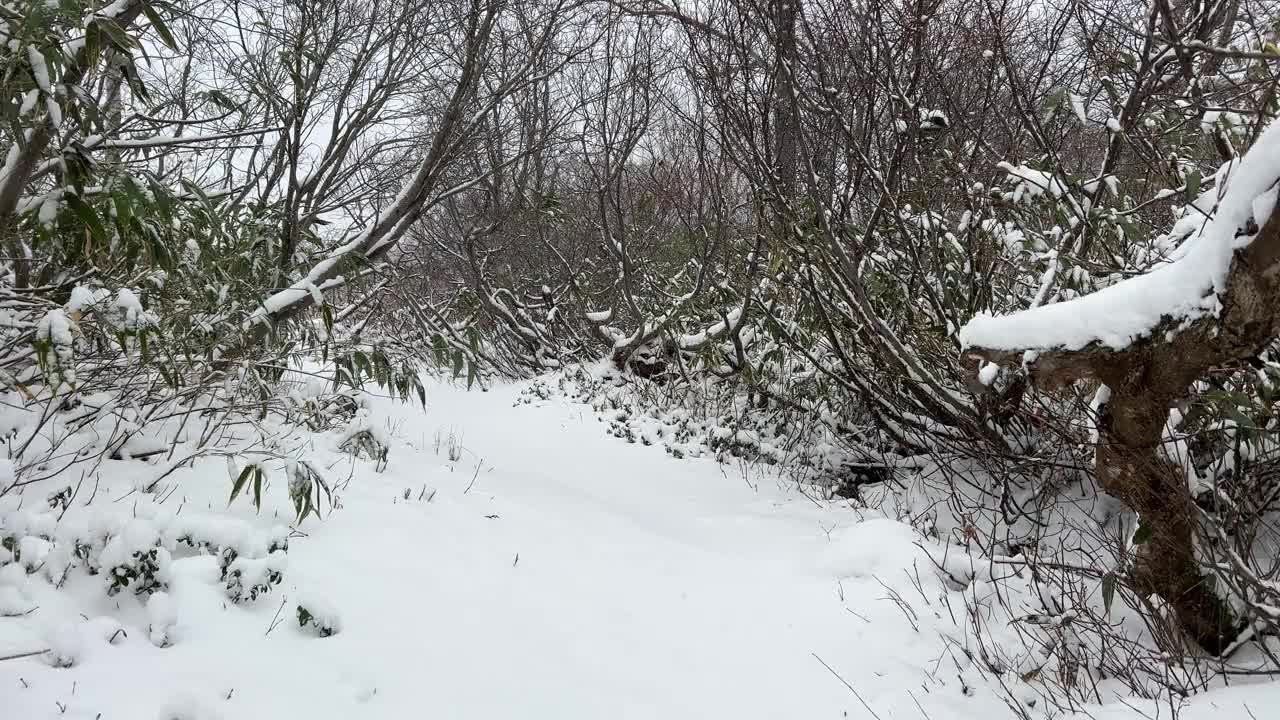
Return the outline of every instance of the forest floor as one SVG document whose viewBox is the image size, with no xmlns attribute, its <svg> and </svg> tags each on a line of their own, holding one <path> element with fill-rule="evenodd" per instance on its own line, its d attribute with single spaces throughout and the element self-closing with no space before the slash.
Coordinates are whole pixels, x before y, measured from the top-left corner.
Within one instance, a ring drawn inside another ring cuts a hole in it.
<svg viewBox="0 0 1280 720">
<path fill-rule="evenodd" d="M 306 521 L 291 542 L 282 584 L 252 603 L 229 603 L 212 555 L 175 553 L 169 589 L 177 619 L 168 648 L 148 641 L 147 612 L 130 592 L 108 597 L 99 578 L 83 575 L 56 591 L 33 574 L 20 590 L 34 608 L 16 617 L 0 618 L 0 657 L 71 644 L 72 667 L 55 668 L 49 654 L 0 661 L 0 719 L 62 718 L 116 720 L 303 720 L 445 718 L 647 719 L 710 718 L 985 720 L 1015 716 L 997 682 L 966 656 L 962 598 L 950 600 L 917 536 L 905 525 L 844 504 L 816 501 L 776 476 L 696 459 L 675 460 L 657 449 L 610 438 L 590 408 L 556 399 L 520 405 L 520 385 L 504 385 L 481 392 L 432 383 L 425 408 L 375 398 L 372 414 L 390 439 L 389 463 L 382 473 L 315 438 L 305 456 L 337 481 L 340 508 Z M 242 497 L 227 510 L 228 475 L 222 458 L 212 458 L 174 475 L 174 488 L 144 514 L 228 513 L 257 525 L 290 521 L 294 512 L 280 483 L 267 484 L 260 514 Z M 1276 717 L 1280 693 L 1273 685 L 1217 690 L 1190 700 L 1179 715 L 1190 720 Z M 138 516 L 135 476 L 155 472 L 146 461 L 126 461 L 104 470 L 95 502 Z M 317 598 L 341 619 L 338 634 L 323 638 L 299 628 L 294 611 L 298 597 Z M 1100 718 L 1170 717 L 1170 708 L 1107 697 L 1088 714 Z"/>
</svg>

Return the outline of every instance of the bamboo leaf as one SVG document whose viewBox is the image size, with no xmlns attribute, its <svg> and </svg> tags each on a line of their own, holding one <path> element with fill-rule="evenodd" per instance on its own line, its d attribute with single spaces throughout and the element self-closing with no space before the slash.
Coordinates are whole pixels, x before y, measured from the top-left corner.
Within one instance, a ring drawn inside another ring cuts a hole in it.
<svg viewBox="0 0 1280 720">
<path fill-rule="evenodd" d="M 1109 572 L 1102 578 L 1102 594 L 1105 611 L 1109 616 L 1113 602 L 1116 588 L 1117 578 L 1114 572 Z"/>
<path fill-rule="evenodd" d="M 148 20 L 157 33 L 163 43 L 172 50 L 176 51 L 178 47 L 175 39 L 168 27 L 150 2 L 144 2 L 142 8 Z"/>
<path fill-rule="evenodd" d="M 234 482 L 228 502 L 229 506 L 239 494 L 249 478 L 253 473 L 256 465 L 250 464 L 245 467 L 239 474 Z"/>
</svg>

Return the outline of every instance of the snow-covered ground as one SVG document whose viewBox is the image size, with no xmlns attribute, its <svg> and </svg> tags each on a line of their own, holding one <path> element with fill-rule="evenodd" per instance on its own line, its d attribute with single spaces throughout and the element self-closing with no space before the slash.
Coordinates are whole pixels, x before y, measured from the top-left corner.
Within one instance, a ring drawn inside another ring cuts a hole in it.
<svg viewBox="0 0 1280 720">
<path fill-rule="evenodd" d="M 291 540 L 282 583 L 254 602 L 230 603 L 214 556 L 175 549 L 168 594 L 148 609 L 128 590 L 108 598 L 102 576 L 75 575 L 57 592 L 41 571 L 0 577 L 0 590 L 22 614 L 0 619 L 0 657 L 48 649 L 56 652 L 0 661 L 0 719 L 95 718 L 114 720 L 429 718 L 735 718 L 909 718 L 933 720 L 1015 717 L 994 680 L 967 658 L 963 601 L 942 584 L 914 533 L 904 524 L 812 500 L 777 478 L 697 459 L 675 460 L 657 449 L 609 438 L 590 409 L 556 400 L 516 405 L 520 386 L 500 386 L 485 393 L 432 384 L 426 409 L 377 399 L 373 416 L 391 439 L 389 462 L 383 473 L 315 438 L 304 455 L 339 486 L 340 509 L 306 521 Z M 260 531 L 293 519 L 283 482 L 268 482 L 260 515 L 242 498 L 225 511 L 230 481 L 222 458 L 209 458 L 171 477 L 173 489 L 156 503 L 129 489 L 157 469 L 141 460 L 107 463 L 94 503 L 165 528 L 201 517 L 237 517 Z M 1262 685 L 1201 695 L 1184 708 L 1183 718 L 1276 718 L 1278 692 Z M 1090 709 L 1099 718 L 1169 717 L 1169 708 L 1142 707 L 1130 701 Z M 298 601 L 339 630 L 329 638 L 297 625 Z M 64 522 L 84 513 L 82 490 Z M 463 449 L 450 458 L 451 435 Z"/>
</svg>

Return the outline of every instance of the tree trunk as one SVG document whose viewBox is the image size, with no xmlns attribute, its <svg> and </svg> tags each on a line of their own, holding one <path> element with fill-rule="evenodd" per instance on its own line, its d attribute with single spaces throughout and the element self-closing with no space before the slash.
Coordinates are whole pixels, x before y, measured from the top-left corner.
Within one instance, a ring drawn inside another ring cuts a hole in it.
<svg viewBox="0 0 1280 720">
<path fill-rule="evenodd" d="M 793 76 L 797 45 L 796 31 L 797 15 L 797 0 L 773 0 L 773 9 L 775 29 L 774 46 L 775 58 L 772 119 L 775 171 L 778 177 L 778 188 L 786 205 L 794 214 L 796 195 L 796 181 L 798 174 L 798 119 Z"/>
<path fill-rule="evenodd" d="M 1140 525 L 1134 541 L 1138 543 L 1130 580 L 1134 589 L 1144 595 L 1158 595 L 1167 603 L 1178 626 L 1203 649 L 1217 656 L 1235 637 L 1235 621 L 1226 603 L 1214 593 L 1195 556 L 1196 509 L 1182 468 L 1160 456 L 1159 449 L 1169 409 L 1190 383 L 1192 364 L 1180 367 L 1174 362 L 1161 367 L 1120 362 L 1102 369 L 1101 376 L 1113 393 L 1099 420 L 1100 442 L 1096 452 L 1096 471 L 1101 487 L 1137 513 Z M 1157 354 L 1142 358 L 1148 362 L 1166 362 Z"/>
</svg>

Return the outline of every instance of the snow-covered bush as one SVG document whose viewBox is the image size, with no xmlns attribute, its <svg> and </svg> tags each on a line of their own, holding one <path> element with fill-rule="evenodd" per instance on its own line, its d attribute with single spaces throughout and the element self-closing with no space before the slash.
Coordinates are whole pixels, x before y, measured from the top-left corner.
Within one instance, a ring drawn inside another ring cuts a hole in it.
<svg viewBox="0 0 1280 720">
<path fill-rule="evenodd" d="M 9 617 L 20 617 L 30 612 L 36 607 L 27 591 L 27 573 L 21 565 L 12 561 L 0 562 L 0 616 Z"/>
<path fill-rule="evenodd" d="M 788 380 L 778 380 L 774 389 L 791 400 L 787 403 L 773 402 L 735 379 L 707 379 L 695 384 L 669 383 L 659 389 L 650 381 L 620 372 L 610 365 L 576 366 L 529 383 L 516 404 L 534 403 L 557 395 L 590 405 L 605 424 L 605 432 L 631 443 L 660 446 L 676 459 L 708 456 L 721 460 L 779 466 L 827 493 L 853 496 L 860 485 L 883 482 L 891 477 L 902 459 L 877 447 L 860 445 L 857 438 L 846 435 L 850 425 L 840 420 L 838 407 L 819 398 L 807 399 L 812 374 L 798 373 Z M 768 367 L 775 353 L 761 364 Z"/>
<path fill-rule="evenodd" d="M 138 595 L 144 595 L 167 589 L 169 568 L 171 557 L 169 550 L 162 546 L 159 530 L 147 520 L 138 519 L 130 522 L 119 532 L 111 537 L 96 559 L 96 567 L 107 579 L 107 595 L 113 595 L 124 590 L 129 590 Z"/>
<path fill-rule="evenodd" d="M 314 431 L 326 430 L 347 425 L 364 405 L 363 398 L 359 392 L 349 389 L 336 392 L 326 392 L 322 391 L 306 395 L 295 391 L 289 395 L 294 407 L 302 422 Z"/>
<path fill-rule="evenodd" d="M 321 495 L 325 497 L 330 505 L 334 504 L 332 492 L 328 483 L 320 473 L 309 461 L 291 462 L 286 463 L 285 472 L 289 479 L 288 489 L 290 498 L 297 514 L 297 522 L 301 522 L 311 515 L 320 516 L 319 507 Z M 279 548 L 287 551 L 287 539 Z"/>
<path fill-rule="evenodd" d="M 284 551 L 273 551 L 260 558 L 245 557 L 225 548 L 220 558 L 222 574 L 226 584 L 226 595 L 234 603 L 251 602 L 268 593 L 282 581 L 287 559 Z"/>
<path fill-rule="evenodd" d="M 422 396 L 414 367 L 341 309 L 366 287 L 359 278 L 338 275 L 358 263 L 353 256 L 330 257 L 322 221 L 307 208 L 288 204 L 272 188 L 252 199 L 245 192 L 210 192 L 189 176 L 165 170 L 236 154 L 237 138 L 263 138 L 275 131 L 227 110 L 274 102 L 277 96 L 264 88 L 246 88 L 236 101 L 223 90 L 208 90 L 179 103 L 190 110 L 179 121 L 164 98 L 190 91 L 164 64 L 142 75 L 134 65 L 147 39 L 177 51 L 176 36 L 201 44 L 218 39 L 191 26 L 188 32 L 170 33 L 167 22 L 202 23 L 152 0 L 50 4 L 37 0 L 6 2 L 6 17 L 38 19 L 6 32 L 6 50 L 17 79 L 7 87 L 12 115 L 7 138 L 25 134 L 31 141 L 9 142 L 7 171 L 0 180 L 0 231 L 13 242 L 0 266 L 0 294 L 5 300 L 0 349 L 11 360 L 0 373 L 0 434 L 8 439 L 8 463 L 0 473 L 0 496 L 48 481 L 64 488 L 68 479 L 101 463 L 164 456 L 173 465 L 150 482 L 160 482 L 193 458 L 217 451 L 232 423 L 323 422 L 346 413 L 341 389 L 376 385 L 405 398 Z M 317 396 L 308 408 L 293 405 L 287 370 L 318 359 L 331 384 L 334 404 Z M 303 279 L 317 262 L 334 275 L 312 282 Z M 308 290 L 269 297 L 296 282 Z M 317 322 L 296 322 L 313 305 Z M 347 195 L 349 188 L 335 187 L 321 196 Z M 107 120 L 148 117 L 141 125 Z M 78 91 L 105 83 L 115 91 Z M 270 438 L 276 431 L 260 424 L 259 435 Z M 148 94 L 146 82 L 164 89 Z M 178 438 L 194 432 L 192 445 Z"/>
<path fill-rule="evenodd" d="M 323 598 L 309 597 L 298 603 L 296 609 L 296 617 L 300 628 L 313 632 L 320 637 L 329 637 L 341 631 L 342 627 L 340 616 L 330 603 Z"/>
<path fill-rule="evenodd" d="M 367 410 L 361 409 L 356 411 L 352 417 L 339 432 L 336 443 L 340 449 L 356 457 L 372 461 L 379 472 L 385 468 L 389 451 L 386 438 L 373 423 Z"/>
</svg>

